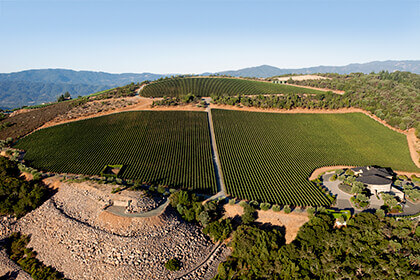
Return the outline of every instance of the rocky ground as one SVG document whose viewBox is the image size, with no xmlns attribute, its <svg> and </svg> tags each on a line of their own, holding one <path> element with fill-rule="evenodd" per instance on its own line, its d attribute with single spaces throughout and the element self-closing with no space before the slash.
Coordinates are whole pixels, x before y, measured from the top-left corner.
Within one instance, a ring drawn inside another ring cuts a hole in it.
<svg viewBox="0 0 420 280">
<path fill-rule="evenodd" d="M 83 116 L 91 115 L 103 112 L 111 111 L 116 110 L 130 106 L 138 102 L 138 97 L 125 97 L 123 98 L 117 98 L 94 101 L 91 101 L 85 104 L 73 108 L 64 114 L 61 115 L 54 119 L 55 122 L 59 122 L 69 120 L 76 119 Z"/>
<path fill-rule="evenodd" d="M 169 206 L 160 216 L 144 218 L 135 218 L 119 217 L 101 209 L 103 202 L 100 193 L 81 184 L 71 183 L 61 183 L 57 193 L 40 207 L 14 223 L 12 219 L 1 221 L 0 228 L 2 234 L 6 235 L 12 231 L 20 231 L 24 234 L 32 235 L 29 246 L 34 248 L 38 253 L 38 258 L 46 264 L 51 265 L 70 279 L 211 279 L 215 274 L 219 263 L 225 259 L 229 251 L 224 245 L 214 244 L 202 233 L 199 227 L 182 221 Z M 175 257 L 182 261 L 182 269 L 177 272 L 170 272 L 164 268 L 165 261 Z"/>
</svg>

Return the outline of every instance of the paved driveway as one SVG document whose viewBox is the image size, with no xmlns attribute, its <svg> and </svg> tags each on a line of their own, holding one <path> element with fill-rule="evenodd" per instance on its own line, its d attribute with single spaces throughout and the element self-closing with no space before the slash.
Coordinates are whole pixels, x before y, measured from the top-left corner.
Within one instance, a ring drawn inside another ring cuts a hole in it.
<svg viewBox="0 0 420 280">
<path fill-rule="evenodd" d="M 337 195 L 337 200 L 336 207 L 340 209 L 344 209 L 353 208 L 350 202 L 351 195 L 340 190 L 339 187 L 340 181 L 336 180 L 337 181 L 329 181 L 330 177 L 335 173 L 333 172 L 329 173 L 326 173 L 323 177 L 323 183 L 328 189 L 332 194 Z"/>
</svg>

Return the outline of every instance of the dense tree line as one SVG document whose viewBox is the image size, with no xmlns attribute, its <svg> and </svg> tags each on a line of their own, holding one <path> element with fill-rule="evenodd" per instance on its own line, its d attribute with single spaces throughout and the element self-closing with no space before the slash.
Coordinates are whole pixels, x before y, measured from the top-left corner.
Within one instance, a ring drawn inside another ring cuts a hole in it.
<svg viewBox="0 0 420 280">
<path fill-rule="evenodd" d="M 361 108 L 369 111 L 385 121 L 392 126 L 404 129 L 413 127 L 417 129 L 418 134 L 420 130 L 420 94 L 420 75 L 407 72 L 401 72 L 397 71 L 392 73 L 385 71 L 368 74 L 358 73 L 354 73 L 346 75 L 332 74 L 322 74 L 330 79 L 315 80 L 295 81 L 290 80 L 287 82 L 302 85 L 346 91 L 341 98 L 340 102 L 352 104 L 350 106 Z"/>
<path fill-rule="evenodd" d="M 164 97 L 160 100 L 154 100 L 152 104 L 152 107 L 157 106 L 176 106 L 180 105 L 197 104 L 201 101 L 201 98 L 190 93 L 181 98 L 177 97 Z M 202 101 L 201 104 L 203 106 L 205 105 L 205 101 Z"/>
<path fill-rule="evenodd" d="M 349 221 L 347 226 L 339 228 L 334 227 L 335 218 L 326 214 L 319 214 L 314 217 L 299 230 L 297 237 L 292 243 L 285 245 L 283 235 L 275 230 L 266 231 L 252 226 L 240 226 L 235 232 L 231 245 L 233 249 L 233 253 L 227 260 L 219 266 L 218 274 L 214 279 L 363 279 L 418 279 L 420 275 L 420 249 L 419 245 L 420 237 L 420 228 L 417 221 L 399 220 L 369 213 L 362 213 L 357 215 Z"/>
<path fill-rule="evenodd" d="M 171 206 L 177 210 L 184 220 L 201 224 L 203 227 L 203 232 L 211 237 L 215 241 L 222 241 L 229 237 L 233 229 L 232 223 L 231 219 L 222 219 L 223 210 L 222 204 L 218 201 L 209 201 L 203 204 L 203 201 L 198 196 L 191 192 L 185 191 L 178 191 L 170 195 Z"/>
<path fill-rule="evenodd" d="M 264 108 L 291 109 L 297 108 L 320 109 L 332 109 L 347 108 L 351 107 L 351 103 L 340 95 L 329 92 L 311 95 L 291 93 L 289 94 L 257 95 L 221 96 L 212 96 L 212 99 L 215 104 L 219 104 L 235 106 L 240 106 Z"/>
<path fill-rule="evenodd" d="M 16 162 L 11 161 L 4 157 L 0 157 L 0 215 L 4 215 L 8 214 L 20 217 L 40 206 L 45 200 L 47 198 L 48 192 L 47 188 L 40 182 L 30 181 L 29 182 L 20 177 L 20 171 L 16 163 Z"/>
</svg>

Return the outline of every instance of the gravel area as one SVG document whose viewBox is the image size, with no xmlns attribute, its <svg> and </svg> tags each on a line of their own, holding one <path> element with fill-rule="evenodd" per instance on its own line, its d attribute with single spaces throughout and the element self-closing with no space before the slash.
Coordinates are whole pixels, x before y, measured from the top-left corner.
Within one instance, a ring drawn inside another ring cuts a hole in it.
<svg viewBox="0 0 420 280">
<path fill-rule="evenodd" d="M 182 275 L 182 279 L 211 279 L 217 272 L 217 267 L 219 263 L 225 260 L 230 251 L 225 245 L 216 247 L 201 231 L 200 227 L 182 221 L 169 206 L 160 216 L 145 218 L 133 218 L 119 217 L 101 209 L 104 203 L 100 190 L 92 188 L 84 183 L 61 183 L 57 193 L 40 207 L 19 220 L 13 225 L 13 221 L 0 228 L 6 235 L 12 231 L 20 231 L 24 234 L 32 235 L 29 246 L 38 252 L 38 258 L 46 264 L 54 267 L 68 278 L 73 279 L 176 279 Z M 167 260 L 174 257 L 179 259 L 182 264 L 181 270 L 176 272 L 170 272 L 163 267 Z M 102 195 L 109 195 L 104 191 Z"/>
</svg>

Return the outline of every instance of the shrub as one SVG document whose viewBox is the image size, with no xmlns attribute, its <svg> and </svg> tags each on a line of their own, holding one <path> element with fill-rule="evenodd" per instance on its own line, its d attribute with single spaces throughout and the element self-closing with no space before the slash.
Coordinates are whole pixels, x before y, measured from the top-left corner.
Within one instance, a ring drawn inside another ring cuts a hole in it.
<svg viewBox="0 0 420 280">
<path fill-rule="evenodd" d="M 309 217 L 313 217 L 315 213 L 315 211 L 316 211 L 314 207 L 308 207 L 306 210 L 309 216 Z"/>
<path fill-rule="evenodd" d="M 283 209 L 284 213 L 289 214 L 291 211 L 291 209 L 289 205 L 285 205 Z"/>
<path fill-rule="evenodd" d="M 385 217 L 385 211 L 382 209 L 377 209 L 375 213 L 378 217 L 383 218 Z"/>
<path fill-rule="evenodd" d="M 174 258 L 173 258 L 169 260 L 165 263 L 165 268 L 171 271 L 178 271 L 181 267 L 181 263 L 178 259 Z"/>
<path fill-rule="evenodd" d="M 203 229 L 203 233 L 207 234 L 215 241 L 222 241 L 228 238 L 232 232 L 233 230 L 231 219 L 225 219 L 221 221 L 216 221 L 212 222 L 207 226 Z"/>
<path fill-rule="evenodd" d="M 295 213 L 302 213 L 303 211 L 303 209 L 299 207 L 296 207 L 294 210 Z"/>
<path fill-rule="evenodd" d="M 111 192 L 112 194 L 113 192 L 113 194 L 121 191 L 121 188 L 119 187 L 115 187 L 117 188 L 113 188 Z"/>
<path fill-rule="evenodd" d="M 254 222 L 257 218 L 257 213 L 255 210 L 255 208 L 250 205 L 246 204 L 244 207 L 244 212 L 242 216 L 241 217 L 242 223 L 246 224 L 250 224 Z"/>
<path fill-rule="evenodd" d="M 338 177 L 337 176 L 336 174 L 335 174 L 331 176 L 329 180 L 332 181 L 336 181 Z"/>
<path fill-rule="evenodd" d="M 354 176 L 355 173 L 353 173 L 355 172 L 350 169 L 347 169 L 345 173 L 347 175 Z"/>
<path fill-rule="evenodd" d="M 239 202 L 239 205 L 242 207 L 244 207 L 249 204 L 245 201 L 243 200 Z"/>
<path fill-rule="evenodd" d="M 342 169 L 337 169 L 336 171 L 335 169 L 335 174 L 338 176 L 344 172 L 344 170 Z"/>
<path fill-rule="evenodd" d="M 161 194 L 163 194 L 166 190 L 166 188 L 164 186 L 160 185 L 157 187 L 157 192 Z"/>
<path fill-rule="evenodd" d="M 210 215 L 208 211 L 203 211 L 198 215 L 198 219 L 201 224 L 205 227 L 210 223 L 211 219 Z"/>
<path fill-rule="evenodd" d="M 261 203 L 260 205 L 260 209 L 266 211 L 270 209 L 271 208 L 271 204 L 269 203 Z"/>
<path fill-rule="evenodd" d="M 275 212 L 277 212 L 281 211 L 281 206 L 279 205 L 275 204 L 272 206 L 272 210 Z"/>
<path fill-rule="evenodd" d="M 229 205 L 234 205 L 236 203 L 236 199 L 229 199 Z"/>
<path fill-rule="evenodd" d="M 327 213 L 326 208 L 322 206 L 318 206 L 320 207 L 317 207 L 316 212 L 319 213 Z"/>
<path fill-rule="evenodd" d="M 255 208 L 256 209 L 258 209 L 260 204 L 259 203 L 258 201 L 252 200 L 251 200 L 249 204 Z"/>
</svg>

